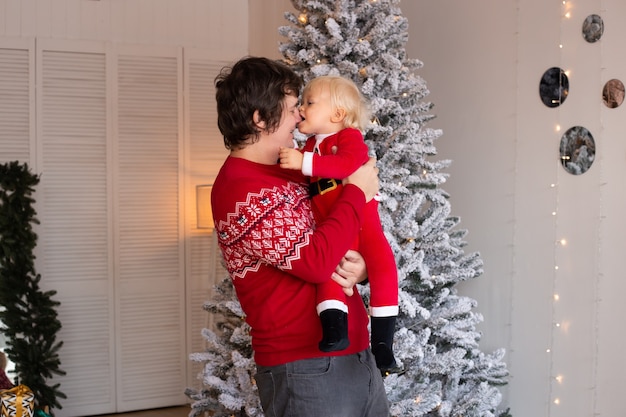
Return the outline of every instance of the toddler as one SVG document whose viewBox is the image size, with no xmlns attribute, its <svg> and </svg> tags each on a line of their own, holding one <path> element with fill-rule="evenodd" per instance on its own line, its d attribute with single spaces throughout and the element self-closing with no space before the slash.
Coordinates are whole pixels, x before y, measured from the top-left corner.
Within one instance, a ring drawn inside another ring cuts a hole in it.
<svg viewBox="0 0 626 417">
<path fill-rule="evenodd" d="M 361 133 L 369 122 L 370 115 L 368 107 L 358 88 L 351 80 L 337 76 L 324 76 L 313 79 L 305 87 L 302 94 L 302 102 L 299 109 L 302 120 L 298 125 L 298 131 L 309 136 L 303 149 L 280 148 L 280 168 L 301 170 L 303 174 L 310 177 L 310 191 L 315 219 L 319 221 L 328 215 L 336 198 L 341 193 L 342 179 L 348 176 L 368 160 L 368 148 Z M 371 347 L 378 367 L 383 373 L 394 371 L 397 366 L 393 353 L 393 338 L 398 310 L 398 278 L 394 255 L 384 235 L 378 212 L 378 201 L 374 199 L 366 205 L 365 219 L 354 247 L 365 259 L 371 291 L 370 298 Z M 326 352 L 342 350 L 349 346 L 347 322 L 348 311 L 344 293 L 339 285 L 329 279 L 327 283 L 319 285 L 317 291 L 317 311 L 321 321 L 323 333 L 319 346 L 320 350 Z"/>
</svg>

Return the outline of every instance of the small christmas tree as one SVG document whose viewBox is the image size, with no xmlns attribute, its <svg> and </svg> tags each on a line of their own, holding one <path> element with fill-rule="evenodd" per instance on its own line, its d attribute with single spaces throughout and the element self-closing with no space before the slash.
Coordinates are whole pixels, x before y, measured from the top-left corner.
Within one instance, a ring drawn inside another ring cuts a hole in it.
<svg viewBox="0 0 626 417">
<path fill-rule="evenodd" d="M 0 321 L 3 325 L 2 331 L 7 337 L 7 346 L 6 353 L 14 364 L 19 383 L 27 386 L 34 392 L 37 409 L 54 408 L 62 408 L 57 398 L 67 398 L 59 389 L 60 383 L 49 387 L 45 381 L 53 376 L 66 374 L 60 368 L 59 350 L 63 343 L 56 340 L 56 335 L 62 326 L 57 317 L 56 307 L 61 304 L 53 299 L 56 291 L 42 292 L 39 286 L 42 277 L 35 272 L 33 251 L 36 245 L 37 237 L 31 225 L 37 222 L 32 195 L 34 188 L 39 182 L 39 177 L 30 172 L 27 165 L 16 162 L 0 165 Z"/>
<path fill-rule="evenodd" d="M 443 132 L 425 126 L 434 117 L 430 112 L 432 105 L 424 100 L 429 93 L 425 81 L 416 74 L 422 62 L 407 58 L 408 23 L 401 13 L 398 0 L 291 0 L 298 13 L 285 13 L 291 25 L 280 28 L 280 33 L 288 39 L 280 48 L 286 62 L 307 81 L 321 75 L 340 75 L 355 81 L 370 102 L 376 119 L 364 136 L 371 150 L 377 156 L 383 199 L 380 205 L 380 214 L 386 234 L 396 256 L 400 283 L 400 309 L 394 350 L 404 372 L 385 376 L 385 384 L 393 416 L 453 416 L 478 417 L 503 416 L 507 412 L 497 409 L 502 399 L 498 386 L 506 384 L 508 375 L 503 348 L 487 355 L 479 349 L 480 334 L 475 328 L 484 318 L 473 311 L 477 301 L 459 295 L 455 287 L 459 282 L 478 277 L 482 272 L 482 261 L 478 253 L 464 254 L 466 231 L 457 229 L 460 219 L 452 216 L 447 193 L 440 188 L 448 176 L 442 172 L 451 162 L 432 160 L 436 153 L 434 142 Z M 247 390 L 240 384 L 231 386 L 243 399 L 256 394 L 255 389 Z M 217 339 L 209 350 L 237 348 L 224 339 Z M 208 364 L 218 356 L 206 356 L 205 380 L 214 369 Z M 221 374 L 222 381 L 235 374 L 235 368 Z M 367 301 L 368 290 L 366 286 L 361 292 Z M 240 318 L 239 325 L 245 328 Z"/>
</svg>

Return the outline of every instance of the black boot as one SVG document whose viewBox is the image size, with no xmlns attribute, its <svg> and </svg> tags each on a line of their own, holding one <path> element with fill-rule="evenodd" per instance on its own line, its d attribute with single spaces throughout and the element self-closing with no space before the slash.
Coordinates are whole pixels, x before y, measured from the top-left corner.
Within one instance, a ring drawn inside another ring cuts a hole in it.
<svg viewBox="0 0 626 417">
<path fill-rule="evenodd" d="M 375 358 L 376 364 L 384 377 L 390 373 L 397 373 L 401 371 L 396 362 L 393 352 L 393 339 L 395 328 L 396 316 L 390 317 L 371 317 L 371 348 Z"/>
<path fill-rule="evenodd" d="M 322 327 L 323 335 L 322 339 L 319 343 L 319 349 L 324 352 L 338 351 L 346 349 L 349 345 L 348 332 L 348 318 L 347 313 L 337 309 L 328 309 L 320 312 L 320 318 Z"/>
</svg>

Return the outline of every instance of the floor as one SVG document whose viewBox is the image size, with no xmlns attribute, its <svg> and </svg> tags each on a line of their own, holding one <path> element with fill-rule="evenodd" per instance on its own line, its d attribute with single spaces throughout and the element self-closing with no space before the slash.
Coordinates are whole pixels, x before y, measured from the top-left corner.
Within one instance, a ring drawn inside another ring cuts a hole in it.
<svg viewBox="0 0 626 417">
<path fill-rule="evenodd" d="M 105 415 L 97 416 L 100 417 L 187 417 L 190 410 L 190 406 L 181 406 L 179 407 L 165 408 L 149 410 L 132 412 L 126 413 Z"/>
</svg>

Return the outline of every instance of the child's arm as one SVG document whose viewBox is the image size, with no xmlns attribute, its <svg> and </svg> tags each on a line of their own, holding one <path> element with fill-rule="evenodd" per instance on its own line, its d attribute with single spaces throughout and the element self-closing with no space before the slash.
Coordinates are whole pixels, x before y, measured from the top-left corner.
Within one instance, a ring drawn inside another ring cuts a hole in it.
<svg viewBox="0 0 626 417">
<path fill-rule="evenodd" d="M 308 156 L 305 152 L 302 171 L 305 175 L 329 178 L 342 179 L 348 176 L 369 159 L 367 146 L 364 142 L 362 135 L 358 130 L 347 128 L 338 133 L 335 140 L 327 143 L 321 155 L 312 153 Z M 334 144 L 330 153 L 328 147 Z"/>
<path fill-rule="evenodd" d="M 303 161 L 303 155 L 301 151 L 297 149 L 293 148 L 285 148 L 281 147 L 279 153 L 280 168 L 287 169 L 301 170 Z"/>
</svg>

